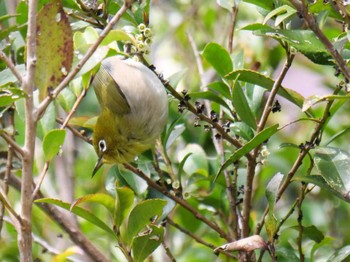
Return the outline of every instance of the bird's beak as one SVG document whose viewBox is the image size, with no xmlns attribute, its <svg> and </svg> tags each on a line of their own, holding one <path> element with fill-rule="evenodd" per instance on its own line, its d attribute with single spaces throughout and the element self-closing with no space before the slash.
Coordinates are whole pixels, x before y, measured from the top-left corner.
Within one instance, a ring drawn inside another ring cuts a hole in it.
<svg viewBox="0 0 350 262">
<path fill-rule="evenodd" d="M 94 177 L 94 176 L 103 164 L 103 155 L 101 155 L 98 159 L 95 165 L 94 169 L 92 173 L 92 177 Z"/>
</svg>

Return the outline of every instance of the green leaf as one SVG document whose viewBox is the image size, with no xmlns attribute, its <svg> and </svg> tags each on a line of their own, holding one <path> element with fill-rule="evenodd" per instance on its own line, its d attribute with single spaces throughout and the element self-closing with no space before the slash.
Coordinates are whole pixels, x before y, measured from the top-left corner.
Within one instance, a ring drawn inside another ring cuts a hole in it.
<svg viewBox="0 0 350 262">
<path fill-rule="evenodd" d="M 272 242 L 274 238 L 277 226 L 277 220 L 273 213 L 274 212 L 270 212 L 266 215 L 265 220 L 265 228 L 268 238 L 269 241 Z"/>
<path fill-rule="evenodd" d="M 218 92 L 219 94 L 228 99 L 231 100 L 231 94 L 229 86 L 222 82 L 214 82 L 207 85 L 208 89 Z"/>
<path fill-rule="evenodd" d="M 127 228 L 127 238 L 129 243 L 131 243 L 132 239 L 147 225 L 151 224 L 152 219 L 156 216 L 160 217 L 162 213 L 163 208 L 166 204 L 166 201 L 161 199 L 149 199 L 151 200 L 146 200 L 139 203 L 134 207 L 130 213 Z"/>
<path fill-rule="evenodd" d="M 124 31 L 122 30 L 111 30 L 108 34 L 104 39 L 101 44 L 102 46 L 107 45 L 115 41 L 119 41 L 132 42 L 132 44 L 137 45 L 136 40 Z"/>
<path fill-rule="evenodd" d="M 309 108 L 321 102 L 334 100 L 338 99 L 348 99 L 350 98 L 350 94 L 346 94 L 348 95 L 323 95 L 325 96 L 315 95 L 311 96 L 305 99 L 304 102 L 302 109 L 304 112 L 308 110 L 309 110 Z"/>
<path fill-rule="evenodd" d="M 215 179 L 213 180 L 215 181 L 219 174 L 230 165 L 248 153 L 256 147 L 268 139 L 274 134 L 278 131 L 278 124 L 275 125 L 265 129 L 259 133 L 242 147 L 236 150 L 225 162 L 221 167 L 217 174 Z"/>
<path fill-rule="evenodd" d="M 56 128 L 56 107 L 54 103 L 51 103 L 47 108 L 44 113 L 44 115 L 43 115 L 38 123 L 38 129 L 37 127 L 38 132 L 37 136 L 41 139 L 43 139 L 46 134 L 51 130 L 55 128 Z M 36 95 L 38 95 L 37 91 L 36 93 L 35 91 Z"/>
<path fill-rule="evenodd" d="M 15 77 L 10 69 L 7 68 L 0 72 L 0 87 L 2 87 L 6 85 L 13 84 L 18 82 L 17 78 Z M 23 64 L 21 64 L 16 66 L 16 70 L 23 76 L 25 73 L 25 65 Z"/>
<path fill-rule="evenodd" d="M 220 76 L 223 77 L 227 74 L 233 69 L 233 65 L 229 54 L 225 48 L 224 49 L 221 45 L 212 42 L 207 44 L 204 49 L 202 55 L 207 61 L 209 63 L 210 63 Z"/>
<path fill-rule="evenodd" d="M 235 122 L 230 125 L 230 130 L 236 135 L 241 137 L 247 141 L 251 140 L 254 136 L 254 132 L 252 128 L 245 123 L 243 122 Z"/>
<path fill-rule="evenodd" d="M 313 226 L 303 226 L 303 235 L 316 242 L 319 243 L 324 239 L 324 235 L 323 234 L 316 226 L 312 225 Z M 292 229 L 299 231 L 299 226 L 293 226 Z"/>
<path fill-rule="evenodd" d="M 186 129 L 185 125 L 181 123 L 176 125 L 179 119 L 178 119 L 173 122 L 173 123 L 167 130 L 167 132 L 164 140 L 166 143 L 166 149 L 169 149 L 171 145 L 175 142 L 177 138 L 181 136 L 181 135 Z M 180 118 L 182 118 L 181 116 Z"/>
<path fill-rule="evenodd" d="M 60 93 L 57 98 L 57 100 L 62 108 L 67 112 L 70 112 L 76 100 L 76 96 L 74 94 L 69 88 L 64 88 Z"/>
<path fill-rule="evenodd" d="M 43 142 L 43 149 L 45 160 L 48 161 L 52 160 L 58 153 L 59 152 L 62 145 L 64 143 L 66 132 L 65 130 L 57 129 L 48 132 L 45 136 Z"/>
<path fill-rule="evenodd" d="M 268 90 L 271 90 L 274 84 L 274 80 L 269 77 L 266 76 L 257 72 L 250 70 L 242 69 L 244 70 L 236 70 L 231 72 L 225 76 L 226 79 L 233 80 L 237 79 L 238 80 L 245 82 L 251 83 L 262 87 Z M 285 98 L 289 101 L 301 108 L 302 108 L 304 102 L 304 98 L 298 93 L 293 90 L 285 88 L 281 85 L 278 91 L 278 94 Z"/>
<path fill-rule="evenodd" d="M 275 5 L 274 4 L 274 0 L 263 0 L 265 1 L 257 0 L 242 0 L 243 2 L 250 3 L 258 7 L 260 7 L 267 10 L 271 10 L 273 9 Z"/>
<path fill-rule="evenodd" d="M 123 222 L 128 215 L 134 201 L 134 193 L 130 188 L 126 187 L 117 187 L 116 190 L 115 208 L 114 217 L 114 224 L 118 227 L 120 227 Z"/>
<path fill-rule="evenodd" d="M 26 96 L 25 92 L 19 88 L 11 87 L 7 88 L 0 88 L 0 107 L 5 107 L 12 104 L 13 103 L 17 100 Z"/>
<path fill-rule="evenodd" d="M 346 261 L 350 254 L 350 245 L 346 246 L 345 246 L 340 249 L 336 251 L 328 258 L 327 262 L 341 262 Z"/>
<path fill-rule="evenodd" d="M 256 129 L 257 125 L 256 126 L 256 121 L 248 103 L 247 99 L 238 81 L 235 81 L 235 82 L 232 93 L 232 102 L 238 115 L 244 123 L 245 123 L 250 126 L 254 129 Z"/>
<path fill-rule="evenodd" d="M 200 174 L 206 177 L 209 175 L 209 166 L 207 157 L 206 153 L 200 145 L 192 143 L 193 144 L 190 144 L 186 145 L 186 147 L 178 152 L 178 159 L 180 163 L 186 156 L 187 161 L 184 164 L 183 169 L 188 175 L 199 174 Z M 187 156 L 190 152 L 192 154 L 191 155 L 187 157 Z"/>
<path fill-rule="evenodd" d="M 149 229 L 143 234 L 134 238 L 132 248 L 134 261 L 137 262 L 142 262 L 162 243 L 164 234 L 164 228 L 159 226 L 154 225 L 150 225 Z"/>
<path fill-rule="evenodd" d="M 37 21 L 37 59 L 35 75 L 35 82 L 39 90 L 39 98 L 41 102 L 47 95 L 48 90 L 51 88 L 55 88 L 68 73 L 72 65 L 73 59 L 73 50 L 72 31 L 67 17 L 59 0 L 55 0 L 45 5 L 38 14 Z"/>
<path fill-rule="evenodd" d="M 37 203 L 46 203 L 53 204 L 60 207 L 72 212 L 73 213 L 78 216 L 82 218 L 83 218 L 96 226 L 101 229 L 115 237 L 115 234 L 111 228 L 101 220 L 89 211 L 80 207 L 76 206 L 71 209 L 71 204 L 57 199 L 49 198 L 44 198 L 40 199 L 34 201 Z"/>
<path fill-rule="evenodd" d="M 273 177 L 269 182 L 266 188 L 265 194 L 269 204 L 269 212 L 273 212 L 274 210 L 275 205 L 278 191 L 284 176 L 280 172 L 273 176 Z"/>
<path fill-rule="evenodd" d="M 268 21 L 269 20 L 276 16 L 275 22 L 274 26 L 276 27 L 279 26 L 280 23 L 292 16 L 297 12 L 296 10 L 288 5 L 283 5 L 271 11 L 264 19 L 263 24 L 266 24 Z"/>
<path fill-rule="evenodd" d="M 350 191 L 350 157 L 349 153 L 342 150 L 338 148 L 326 147 L 318 147 L 316 151 L 314 159 L 315 164 L 322 177 L 326 180 L 329 185 L 336 190 L 345 194 Z"/>
<path fill-rule="evenodd" d="M 329 185 L 325 179 L 320 175 L 310 175 L 306 176 L 300 175 L 296 175 L 298 176 L 293 177 L 293 181 L 302 181 L 306 183 L 311 183 L 320 187 L 321 189 L 326 190 L 331 193 L 340 198 L 348 202 L 350 202 L 350 196 L 349 198 L 348 194 L 341 194 L 343 193 L 336 189 L 335 189 Z"/>
<path fill-rule="evenodd" d="M 114 208 L 114 199 L 109 195 L 102 193 L 97 193 L 93 194 L 89 194 L 77 199 L 77 200 L 72 203 L 71 208 L 82 203 L 89 202 L 97 203 L 102 205 L 112 214 L 113 214 Z"/>
<path fill-rule="evenodd" d="M 322 43 L 315 35 L 312 30 L 295 30 L 273 29 L 265 29 L 254 31 L 254 34 L 269 37 L 287 42 L 290 45 L 303 54 L 312 61 L 317 64 L 330 65 L 335 64 L 331 61 L 332 57 Z"/>
<path fill-rule="evenodd" d="M 331 2 L 327 2 L 323 0 L 318 0 L 309 5 L 308 10 L 310 12 L 314 14 L 317 14 L 327 11 L 329 15 L 330 16 L 337 19 L 338 20 L 343 20 L 343 18 L 340 14 L 340 13 L 336 11 L 333 7 Z"/>
</svg>

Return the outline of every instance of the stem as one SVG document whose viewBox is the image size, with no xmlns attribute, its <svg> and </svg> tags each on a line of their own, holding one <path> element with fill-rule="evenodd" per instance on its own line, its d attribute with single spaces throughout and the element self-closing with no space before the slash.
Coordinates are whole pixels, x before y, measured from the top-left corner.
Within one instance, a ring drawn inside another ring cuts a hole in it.
<svg viewBox="0 0 350 262">
<path fill-rule="evenodd" d="M 21 75 L 15 66 L 12 62 L 1 49 L 0 52 L 0 59 L 2 59 L 17 79 L 18 80 L 21 85 L 23 81 L 23 80 Z"/>
<path fill-rule="evenodd" d="M 33 114 L 34 110 L 33 94 L 34 88 L 34 80 L 36 65 L 36 16 L 38 0 L 30 0 L 28 4 L 28 25 L 26 49 L 27 55 L 27 73 L 23 80 L 22 89 L 27 93 L 27 97 L 25 99 L 25 144 L 23 149 L 22 170 L 21 201 L 21 217 L 22 221 L 21 225 L 21 229 L 18 235 L 18 244 L 20 255 L 20 259 L 22 262 L 33 261 L 32 254 L 32 222 L 31 218 L 32 214 L 32 199 L 31 197 L 32 193 L 33 169 L 35 146 L 36 122 Z"/>
<path fill-rule="evenodd" d="M 236 19 L 238 12 L 238 5 L 234 4 L 234 6 L 232 8 L 232 20 L 230 28 L 228 43 L 228 49 L 229 53 L 232 53 L 233 45 L 234 31 L 236 23 Z"/>
<path fill-rule="evenodd" d="M 243 202 L 243 213 L 242 238 L 248 237 L 250 232 L 249 223 L 250 214 L 251 208 L 251 203 L 253 192 L 253 185 L 256 167 L 257 163 L 256 159 L 260 149 L 260 145 L 254 149 L 253 158 L 248 161 L 247 174 L 244 197 Z M 256 131 L 257 133 L 262 131 L 265 127 L 269 116 L 271 112 L 271 108 L 278 91 L 292 63 L 294 55 L 287 55 L 287 59 L 282 70 L 279 75 L 277 79 L 276 79 L 272 88 L 265 106 Z"/>
</svg>

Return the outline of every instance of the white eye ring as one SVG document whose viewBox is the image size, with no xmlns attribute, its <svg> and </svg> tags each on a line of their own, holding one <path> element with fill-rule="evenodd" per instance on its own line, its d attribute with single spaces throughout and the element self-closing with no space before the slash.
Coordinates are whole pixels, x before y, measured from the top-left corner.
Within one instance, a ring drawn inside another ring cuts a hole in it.
<svg viewBox="0 0 350 262">
<path fill-rule="evenodd" d="M 103 153 L 105 152 L 107 148 L 105 140 L 104 141 L 103 139 L 99 141 L 98 146 L 99 146 L 99 150 Z"/>
</svg>

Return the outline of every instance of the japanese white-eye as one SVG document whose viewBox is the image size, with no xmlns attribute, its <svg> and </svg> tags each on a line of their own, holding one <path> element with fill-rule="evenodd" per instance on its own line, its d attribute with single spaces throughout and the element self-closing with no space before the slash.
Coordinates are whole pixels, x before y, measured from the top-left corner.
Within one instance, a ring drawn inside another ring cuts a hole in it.
<svg viewBox="0 0 350 262">
<path fill-rule="evenodd" d="M 93 146 L 98 156 L 98 160 L 94 169 L 93 176 L 103 163 L 115 163 L 119 164 L 133 161 L 137 155 L 152 147 L 155 143 L 156 138 L 160 135 L 166 123 L 168 112 L 168 102 L 165 87 L 153 71 L 143 64 L 132 59 L 123 59 L 117 56 L 113 56 L 103 60 L 99 70 L 93 78 L 92 84 L 101 108 L 101 112 L 98 118 L 94 129 L 93 140 Z"/>
</svg>

